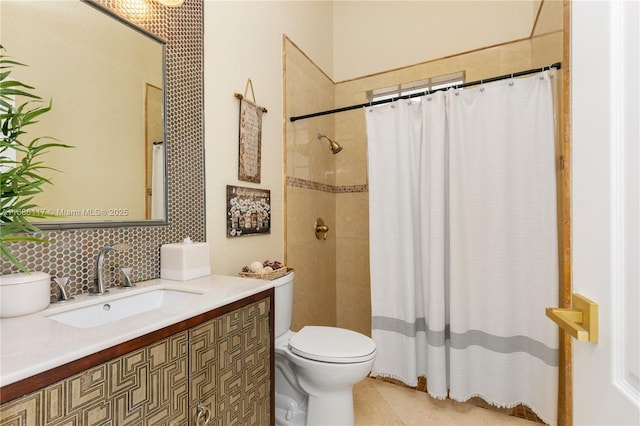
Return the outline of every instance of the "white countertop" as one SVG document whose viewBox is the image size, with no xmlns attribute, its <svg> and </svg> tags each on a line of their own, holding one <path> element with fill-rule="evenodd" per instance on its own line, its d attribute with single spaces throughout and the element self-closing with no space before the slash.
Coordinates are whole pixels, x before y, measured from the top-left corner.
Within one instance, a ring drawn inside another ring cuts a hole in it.
<svg viewBox="0 0 640 426">
<path fill-rule="evenodd" d="M 228 276 L 212 275 L 187 281 L 177 281 L 158 279 L 136 283 L 136 287 L 128 289 L 110 288 L 106 296 L 74 295 L 75 300 L 59 304 L 53 304 L 44 310 L 33 314 L 11 318 L 0 319 L 0 386 L 4 386 L 149 333 L 274 287 L 274 281 L 251 279 Z M 192 292 L 201 294 L 171 305 L 141 313 L 106 324 L 90 328 L 76 328 L 48 318 L 52 314 L 87 305 L 106 302 L 127 295 L 148 291 L 154 289 L 172 289 Z"/>
</svg>

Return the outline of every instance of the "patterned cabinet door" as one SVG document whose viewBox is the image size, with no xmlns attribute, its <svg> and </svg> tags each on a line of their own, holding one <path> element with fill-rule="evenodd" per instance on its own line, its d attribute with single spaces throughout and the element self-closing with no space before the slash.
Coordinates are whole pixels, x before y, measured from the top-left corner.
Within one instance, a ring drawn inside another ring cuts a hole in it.
<svg viewBox="0 0 640 426">
<path fill-rule="evenodd" d="M 169 337 L 92 368 L 0 406 L 0 426 L 79 425 L 117 425 L 182 426 L 187 424 L 188 417 L 187 406 L 188 401 L 187 366 L 187 331 Z"/>
<path fill-rule="evenodd" d="M 190 406 L 191 424 L 195 425 L 198 414 L 202 425 L 208 417 L 210 425 L 255 425 L 262 426 L 271 424 L 270 375 L 271 348 L 270 329 L 270 298 L 267 297 L 195 327 L 189 330 L 190 384 Z"/>
</svg>

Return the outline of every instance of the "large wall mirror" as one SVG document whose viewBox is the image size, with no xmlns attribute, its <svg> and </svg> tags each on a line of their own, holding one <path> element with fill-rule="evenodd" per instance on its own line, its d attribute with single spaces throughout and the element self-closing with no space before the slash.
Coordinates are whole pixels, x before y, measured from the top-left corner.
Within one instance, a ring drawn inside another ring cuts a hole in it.
<svg viewBox="0 0 640 426">
<path fill-rule="evenodd" d="M 165 85 L 165 43 L 96 6 L 84 1 L 1 1 L 0 6 L 1 34 L 6 53 L 28 66 L 16 68 L 12 74 L 16 79 L 34 86 L 37 94 L 53 103 L 52 111 L 29 130 L 28 141 L 37 136 L 51 136 L 75 148 L 53 150 L 44 157 L 46 165 L 59 171 L 48 174 L 52 181 L 33 201 L 43 210 L 60 216 L 36 224 L 43 229 L 64 229 L 88 227 L 167 224 Z"/>
</svg>

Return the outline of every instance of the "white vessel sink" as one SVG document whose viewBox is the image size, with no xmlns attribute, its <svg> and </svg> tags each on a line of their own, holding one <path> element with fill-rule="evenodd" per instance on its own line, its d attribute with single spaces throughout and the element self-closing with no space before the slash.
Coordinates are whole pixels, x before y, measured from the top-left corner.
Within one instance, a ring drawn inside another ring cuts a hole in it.
<svg viewBox="0 0 640 426">
<path fill-rule="evenodd" d="M 141 313 L 178 303 L 199 295 L 200 293 L 179 290 L 165 289 L 154 289 L 149 291 L 111 299 L 101 296 L 96 296 L 95 303 L 53 314 L 46 316 L 51 319 L 78 328 L 89 328 L 106 324 Z"/>
</svg>

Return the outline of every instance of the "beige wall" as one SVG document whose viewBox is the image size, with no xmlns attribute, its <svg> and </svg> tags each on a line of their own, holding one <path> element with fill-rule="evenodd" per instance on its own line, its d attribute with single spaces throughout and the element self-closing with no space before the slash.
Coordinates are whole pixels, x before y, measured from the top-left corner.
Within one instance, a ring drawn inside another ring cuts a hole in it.
<svg viewBox="0 0 640 426">
<path fill-rule="evenodd" d="M 500 1 L 337 1 L 335 5 L 334 22 L 334 62 L 333 77 L 335 81 L 342 81 L 451 55 L 528 37 L 536 17 L 538 0 Z"/>
<path fill-rule="evenodd" d="M 284 177 L 283 124 L 283 67 L 282 56 L 283 34 L 290 34 L 324 68 L 331 69 L 333 65 L 331 29 L 333 4 L 325 1 L 296 2 L 205 1 L 205 127 L 207 239 L 211 246 L 212 272 L 218 274 L 237 274 L 242 267 L 254 260 L 284 259 Z M 238 102 L 233 92 L 243 93 L 248 78 L 252 80 L 257 103 L 269 110 L 263 117 L 262 140 L 262 177 L 260 185 L 238 181 Z M 226 239 L 226 184 L 267 189 L 271 190 L 272 223 L 270 235 Z"/>
</svg>

